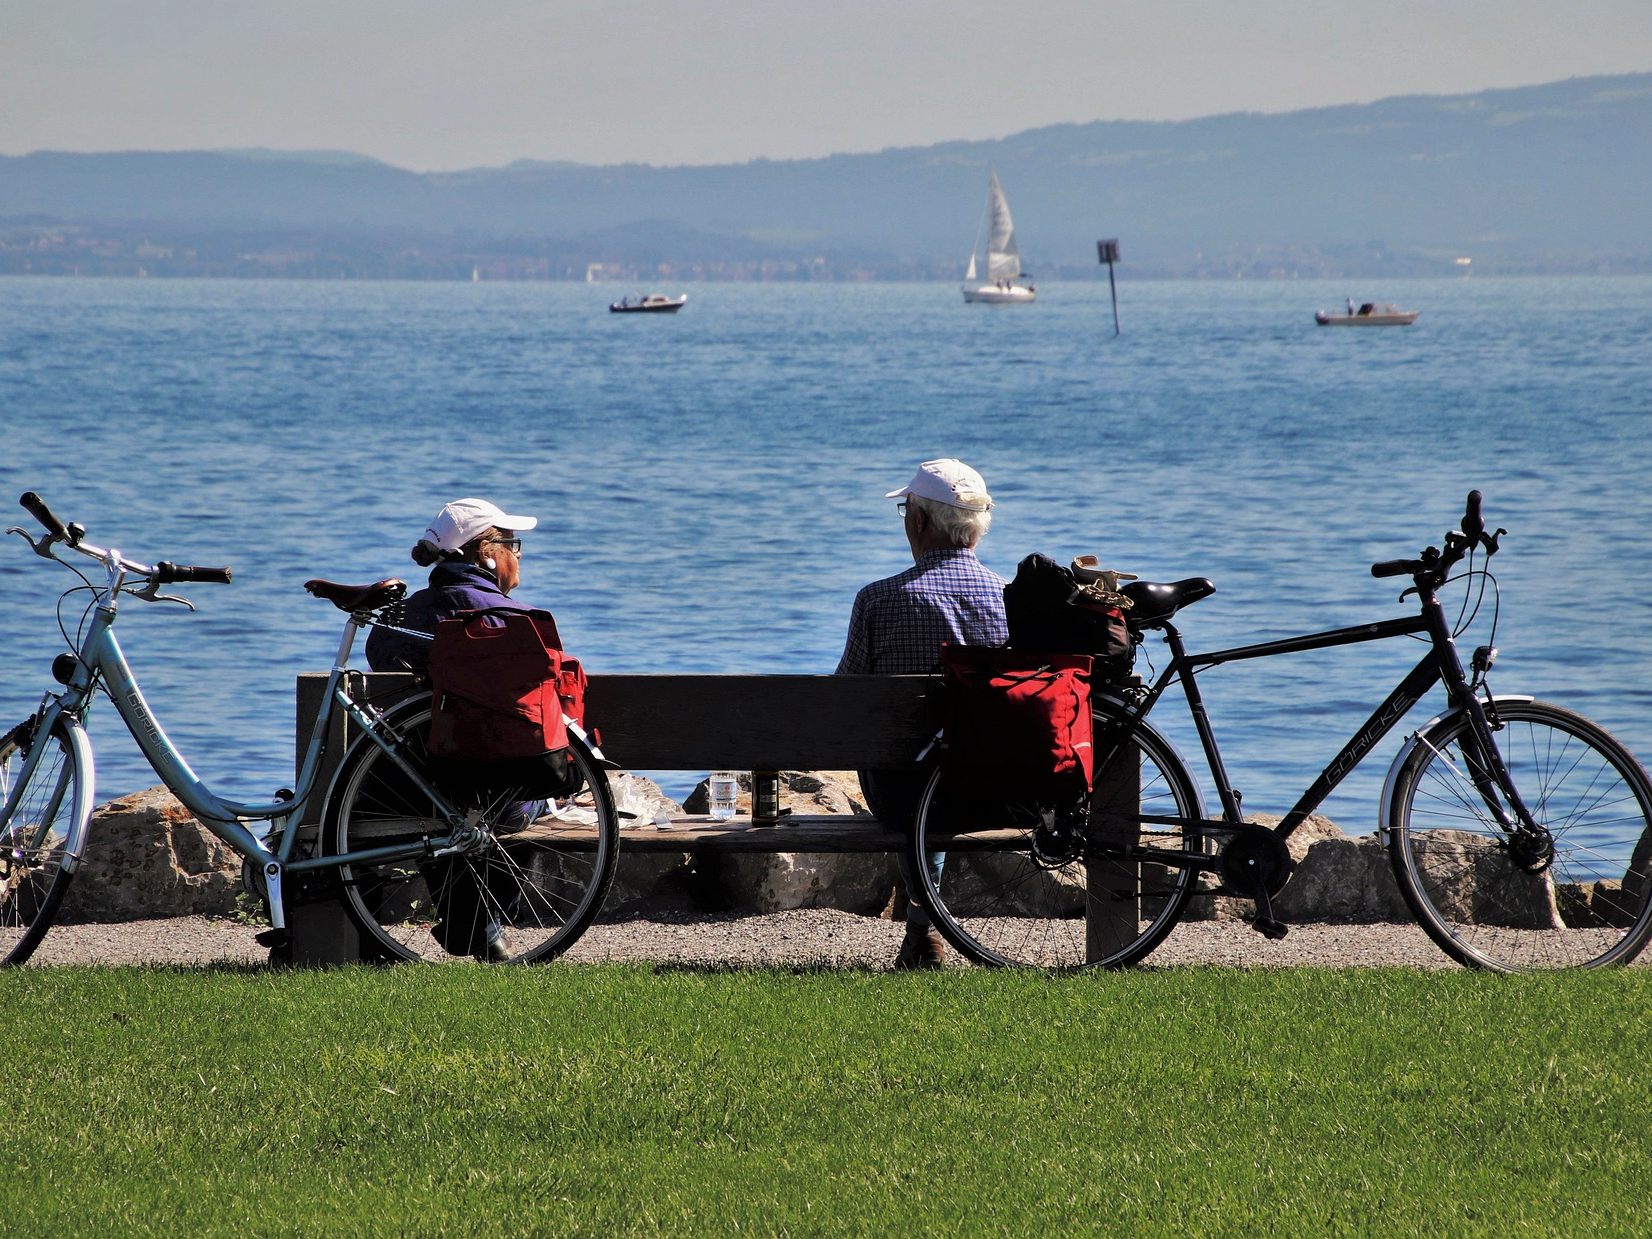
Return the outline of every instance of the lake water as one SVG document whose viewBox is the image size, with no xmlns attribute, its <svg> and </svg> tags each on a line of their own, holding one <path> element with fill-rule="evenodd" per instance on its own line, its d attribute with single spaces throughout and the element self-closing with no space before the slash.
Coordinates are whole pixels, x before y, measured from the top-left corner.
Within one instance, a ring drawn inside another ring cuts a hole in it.
<svg viewBox="0 0 1652 1239">
<path fill-rule="evenodd" d="M 1323 283 L 1121 284 L 1122 335 L 1114 337 L 1106 284 L 1044 286 L 1036 307 L 965 307 L 954 285 L 696 285 L 679 316 L 608 315 L 605 302 L 630 288 L 566 285 L 0 280 L 0 499 L 37 489 L 62 516 L 139 559 L 233 565 L 235 584 L 184 589 L 200 610 L 127 603 L 119 631 L 158 715 L 200 774 L 237 798 L 261 798 L 292 779 L 293 675 L 329 665 L 340 617 L 301 591 L 304 579 L 421 578 L 406 553 L 442 501 L 474 493 L 543 519 L 527 540 L 523 596 L 554 610 L 567 643 L 597 672 L 831 672 L 856 588 L 909 562 L 894 506 L 881 498 L 928 456 L 959 455 L 982 470 L 999 505 L 981 556 L 1006 577 L 1034 549 L 1061 559 L 1086 551 L 1151 579 L 1209 576 L 1219 592 L 1183 616 L 1191 647 L 1213 648 L 1398 615 L 1400 582 L 1372 580 L 1371 561 L 1414 554 L 1458 522 L 1467 490 L 1484 490 L 1488 523 L 1510 529 L 1493 565 L 1502 587 L 1495 686 L 1572 704 L 1652 755 L 1652 608 L 1644 574 L 1652 552 L 1646 478 L 1652 459 L 1652 278 Z M 1226 667 L 1202 677 L 1233 774 L 1251 809 L 1282 812 L 1420 653 L 1404 640 Z M 0 543 L 0 723 L 31 710 L 61 647 L 53 608 L 74 579 L 12 538 Z M 107 704 L 92 715 L 105 797 L 156 783 Z M 1354 294 L 1422 309 L 1410 329 L 1321 330 L 1310 316 Z M 1369 831 L 1393 737 L 1327 809 L 1349 831 Z M 1486 641 L 1494 608 L 1487 602 L 1462 646 Z M 71 632 L 85 603 L 71 594 L 61 612 Z M 1190 758 L 1197 751 L 1185 727 L 1167 726 Z"/>
</svg>

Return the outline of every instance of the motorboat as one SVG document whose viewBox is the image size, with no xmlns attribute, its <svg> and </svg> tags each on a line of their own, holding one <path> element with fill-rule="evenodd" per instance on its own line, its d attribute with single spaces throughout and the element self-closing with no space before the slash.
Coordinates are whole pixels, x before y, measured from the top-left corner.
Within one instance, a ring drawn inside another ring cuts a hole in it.
<svg viewBox="0 0 1652 1239">
<path fill-rule="evenodd" d="M 976 251 L 972 249 L 962 289 L 965 303 L 1000 304 L 1022 304 L 1035 302 L 1037 290 L 1029 283 L 1018 283 L 1022 275 L 1013 222 L 1004 193 L 994 170 L 989 170 L 989 189 L 987 207 L 988 240 L 985 253 L 986 281 L 980 281 L 977 272 Z"/>
<path fill-rule="evenodd" d="M 1420 311 L 1403 310 L 1391 304 L 1370 302 L 1359 305 L 1356 311 L 1350 301 L 1348 312 L 1341 314 L 1316 311 L 1314 320 L 1320 325 L 1377 326 L 1400 326 L 1413 324 Z"/>
<path fill-rule="evenodd" d="M 673 313 L 681 309 L 688 299 L 687 293 L 675 298 L 656 293 L 640 297 L 636 299 L 626 298 L 610 304 L 610 312 L 617 313 L 646 312 Z"/>
</svg>

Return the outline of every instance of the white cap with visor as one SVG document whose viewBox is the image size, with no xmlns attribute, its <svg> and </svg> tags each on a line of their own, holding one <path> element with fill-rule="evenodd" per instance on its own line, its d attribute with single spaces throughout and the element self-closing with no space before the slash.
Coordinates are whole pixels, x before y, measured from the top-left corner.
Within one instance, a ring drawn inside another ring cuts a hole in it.
<svg viewBox="0 0 1652 1239">
<path fill-rule="evenodd" d="M 885 497 L 891 499 L 915 496 L 936 501 L 963 509 L 980 512 L 990 510 L 993 504 L 980 473 L 953 457 L 923 462 L 910 482 L 904 487 L 888 493 Z"/>
<path fill-rule="evenodd" d="M 518 533 L 536 528 L 538 518 L 507 514 L 490 502 L 477 498 L 464 498 L 445 505 L 426 528 L 423 540 L 444 551 L 458 552 L 468 543 L 495 526 Z"/>
</svg>

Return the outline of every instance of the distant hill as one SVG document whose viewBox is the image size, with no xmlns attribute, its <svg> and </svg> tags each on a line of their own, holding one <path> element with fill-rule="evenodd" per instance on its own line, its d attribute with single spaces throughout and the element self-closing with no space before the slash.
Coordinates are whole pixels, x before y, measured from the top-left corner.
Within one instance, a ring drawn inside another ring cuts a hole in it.
<svg viewBox="0 0 1652 1239">
<path fill-rule="evenodd" d="M 1282 276 L 1443 272 L 1464 255 L 1481 271 L 1652 270 L 1652 72 L 1442 97 L 1408 97 L 1275 115 L 1233 114 L 1180 122 L 1100 122 L 1043 127 L 1004 138 L 824 158 L 699 167 L 599 166 L 521 161 L 503 168 L 421 174 L 340 152 L 38 153 L 0 159 L 0 271 L 137 271 L 153 274 L 287 274 L 580 279 L 594 263 L 622 277 L 857 278 L 958 276 L 980 222 L 987 166 L 996 167 L 1012 203 L 1025 264 L 1037 275 L 1092 276 L 1097 237 L 1120 236 L 1125 261 L 1137 274 Z"/>
</svg>

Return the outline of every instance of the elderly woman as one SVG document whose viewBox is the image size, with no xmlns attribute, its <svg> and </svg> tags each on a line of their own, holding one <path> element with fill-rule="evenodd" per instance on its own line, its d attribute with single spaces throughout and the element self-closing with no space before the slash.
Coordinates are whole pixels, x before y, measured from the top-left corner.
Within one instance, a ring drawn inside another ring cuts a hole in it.
<svg viewBox="0 0 1652 1239">
<path fill-rule="evenodd" d="M 434 634 L 436 624 L 463 611 L 494 608 L 528 611 L 528 605 L 508 597 L 520 582 L 521 540 L 517 534 L 536 528 L 538 518 L 510 515 L 486 500 L 465 497 L 444 505 L 410 553 L 415 564 L 433 566 L 427 586 L 407 598 L 399 628 Z M 431 641 L 386 627 L 375 627 L 368 637 L 365 653 L 371 669 L 377 671 L 424 670 L 428 664 Z"/>
<path fill-rule="evenodd" d="M 407 598 L 397 628 L 374 626 L 365 645 L 368 664 L 375 671 L 426 670 L 432 642 L 413 633 L 434 633 L 437 623 L 463 612 L 484 609 L 529 610 L 528 605 L 509 597 L 520 581 L 521 532 L 533 529 L 539 523 L 535 517 L 511 515 L 481 498 L 463 498 L 444 505 L 410 553 L 415 563 L 432 567 L 427 586 Z M 511 957 L 506 924 L 520 896 L 519 867 L 503 846 L 488 854 L 429 860 L 420 866 L 440 918 L 430 931 L 446 951 L 500 963 Z M 528 823 L 543 810 L 544 801 L 523 801 L 499 825 L 505 828 Z"/>
</svg>

